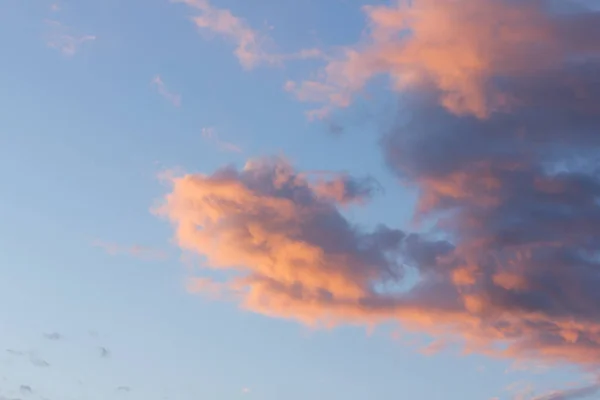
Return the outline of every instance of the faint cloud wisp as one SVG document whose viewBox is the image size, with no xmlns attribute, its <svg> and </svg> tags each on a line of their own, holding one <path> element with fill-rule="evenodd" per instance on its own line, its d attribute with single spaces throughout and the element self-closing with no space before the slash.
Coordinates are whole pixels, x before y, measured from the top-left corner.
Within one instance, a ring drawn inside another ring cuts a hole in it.
<svg viewBox="0 0 600 400">
<path fill-rule="evenodd" d="M 181 95 L 171 92 L 166 85 L 160 75 L 156 75 L 151 81 L 152 85 L 156 88 L 159 94 L 169 102 L 176 107 L 180 107 L 182 102 Z"/>
<path fill-rule="evenodd" d="M 208 127 L 206 128 L 202 128 L 201 134 L 204 139 L 215 144 L 219 149 L 235 153 L 242 153 L 242 149 L 238 146 L 232 143 L 225 141 L 221 140 L 218 134 L 214 128 Z"/>
<path fill-rule="evenodd" d="M 138 245 L 124 246 L 114 243 L 105 242 L 100 240 L 95 240 L 92 244 L 96 247 L 103 249 L 107 253 L 114 256 L 121 255 L 127 255 L 146 260 L 163 260 L 167 258 L 167 254 L 164 250 Z"/>
<path fill-rule="evenodd" d="M 67 56 L 74 56 L 79 51 L 80 47 L 87 43 L 92 42 L 96 40 L 96 36 L 92 35 L 81 35 L 73 33 L 71 29 L 62 24 L 61 22 L 53 20 L 46 20 L 46 25 L 48 29 L 46 35 L 46 43 L 48 47 L 55 49 Z"/>
<path fill-rule="evenodd" d="M 323 53 L 317 48 L 303 49 L 293 53 L 278 53 L 267 50 L 272 42 L 268 36 L 257 31 L 249 26 L 243 19 L 236 16 L 229 10 L 215 7 L 207 0 L 171 0 L 177 3 L 183 3 L 197 11 L 198 15 L 191 18 L 195 25 L 201 29 L 225 37 L 236 46 L 234 53 L 243 67 L 247 69 L 251 69 L 261 64 L 272 65 L 280 65 L 283 61 L 310 59 L 323 57 Z"/>
</svg>

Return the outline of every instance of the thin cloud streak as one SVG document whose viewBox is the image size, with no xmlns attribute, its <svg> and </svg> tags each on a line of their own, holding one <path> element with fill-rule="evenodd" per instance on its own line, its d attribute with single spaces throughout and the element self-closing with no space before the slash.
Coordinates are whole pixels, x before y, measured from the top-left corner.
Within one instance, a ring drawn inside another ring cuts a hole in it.
<svg viewBox="0 0 600 400">
<path fill-rule="evenodd" d="M 169 257 L 164 250 L 138 245 L 124 246 L 114 243 L 105 242 L 100 240 L 96 240 L 92 243 L 94 247 L 102 248 L 107 253 L 114 256 L 121 255 L 126 255 L 146 260 L 163 260 Z"/>
<path fill-rule="evenodd" d="M 171 92 L 167 86 L 164 82 L 160 75 L 156 75 L 151 82 L 156 89 L 159 94 L 169 102 L 176 107 L 180 107 L 182 102 L 181 95 L 176 93 Z"/>
<path fill-rule="evenodd" d="M 600 383 L 595 383 L 593 384 L 587 385 L 579 387 L 561 390 L 554 391 L 537 396 L 528 398 L 528 400 L 568 400 L 585 399 L 590 398 L 600 392 Z M 520 400 L 519 398 L 515 398 L 515 400 Z"/>
<path fill-rule="evenodd" d="M 72 29 L 68 28 L 58 21 L 52 20 L 45 20 L 48 30 L 46 37 L 46 43 L 48 47 L 55 49 L 59 51 L 66 56 L 74 56 L 84 44 L 95 41 L 97 37 L 93 35 L 79 35 L 72 32 Z"/>
<path fill-rule="evenodd" d="M 235 45 L 234 54 L 245 69 L 251 69 L 261 65 L 279 65 L 287 61 L 320 58 L 324 56 L 321 50 L 315 48 L 305 49 L 292 53 L 278 53 L 269 51 L 267 47 L 272 47 L 272 40 L 267 36 L 250 27 L 242 18 L 236 16 L 229 10 L 215 7 L 207 0 L 170 0 L 175 3 L 184 3 L 199 14 L 191 18 L 195 25 L 200 29 L 222 36 Z"/>
<path fill-rule="evenodd" d="M 225 141 L 221 140 L 216 130 L 216 129 L 208 127 L 209 128 L 203 128 L 201 132 L 202 137 L 209 142 L 213 143 L 220 149 L 229 152 L 237 153 L 241 153 L 244 151 L 240 147 L 232 143 Z"/>
</svg>

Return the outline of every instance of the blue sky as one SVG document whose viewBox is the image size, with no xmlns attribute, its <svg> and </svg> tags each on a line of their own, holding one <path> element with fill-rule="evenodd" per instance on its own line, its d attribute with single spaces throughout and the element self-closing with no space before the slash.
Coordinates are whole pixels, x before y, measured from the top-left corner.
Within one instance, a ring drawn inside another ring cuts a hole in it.
<svg viewBox="0 0 600 400">
<path fill-rule="evenodd" d="M 313 329 L 292 320 L 274 318 L 240 309 L 233 300 L 218 301 L 186 291 L 186 280 L 197 272 L 198 261 L 181 252 L 169 221 L 150 212 L 170 189 L 157 178 L 165 170 L 210 174 L 227 163 L 242 168 L 248 159 L 272 155 L 284 155 L 298 171 L 326 170 L 374 177 L 384 189 L 366 206 L 340 207 L 344 216 L 368 229 L 380 223 L 410 231 L 417 195 L 414 186 L 399 183 L 382 156 L 381 136 L 397 121 L 405 100 L 376 79 L 368 86 L 368 95 L 313 121 L 305 113 L 313 107 L 284 89 L 285 82 L 316 78 L 326 59 L 302 59 L 245 69 L 233 53 L 236 42 L 195 26 L 189 18 L 199 13 L 192 7 L 163 0 L 101 1 L 6 1 L 0 5 L 0 41 L 5 52 L 0 72 L 0 174 L 5 187 L 0 213 L 0 340 L 0 399 L 248 399 L 273 400 L 399 398 L 436 400 L 533 399 L 535 395 L 586 381 L 578 368 L 524 366 L 515 361 L 450 350 L 426 356 L 420 349 L 429 336 L 405 333 L 387 323 L 370 333 L 366 327 L 342 324 L 333 329 Z M 270 54 L 289 54 L 314 47 L 330 54 L 365 38 L 366 20 L 360 1 L 213 0 L 211 8 L 229 11 L 270 41 L 264 46 Z"/>
</svg>

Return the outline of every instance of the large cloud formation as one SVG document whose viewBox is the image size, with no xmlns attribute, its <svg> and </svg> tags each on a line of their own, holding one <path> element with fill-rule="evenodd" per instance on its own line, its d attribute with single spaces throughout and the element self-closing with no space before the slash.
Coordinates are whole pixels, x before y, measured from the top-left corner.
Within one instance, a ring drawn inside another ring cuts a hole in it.
<svg viewBox="0 0 600 400">
<path fill-rule="evenodd" d="M 373 318 L 372 312 L 380 310 L 383 318 L 395 307 L 410 307 L 409 301 L 398 301 L 392 296 L 382 292 L 386 284 L 399 281 L 404 273 L 403 260 L 410 258 L 423 258 L 423 253 L 444 252 L 450 247 L 445 243 L 427 243 L 418 236 L 381 226 L 374 231 L 366 232 L 351 224 L 339 211 L 337 206 L 364 199 L 365 189 L 371 182 L 341 176 L 327 182 L 321 181 L 313 182 L 297 172 L 283 159 L 254 159 L 240 172 L 229 166 L 210 175 L 187 175 L 172 179 L 173 189 L 157 212 L 169 217 L 177 226 L 176 236 L 179 246 L 203 254 L 211 267 L 237 270 L 229 282 L 229 287 L 242 293 L 245 305 L 254 310 L 268 314 L 299 319 L 307 323 L 322 322 L 332 323 L 353 320 L 364 322 Z M 322 188 L 345 188 L 331 192 Z"/>
<path fill-rule="evenodd" d="M 384 142 L 388 163 L 400 178 L 420 190 L 418 217 L 435 219 L 440 230 L 455 246 L 452 256 L 441 265 L 442 281 L 452 281 L 467 313 L 479 317 L 481 324 L 505 344 L 502 351 L 509 355 L 528 355 L 595 364 L 600 358 L 600 77 L 600 13 L 567 7 L 560 11 L 552 8 L 549 1 L 487 1 L 453 1 L 444 3 L 447 10 L 435 17 L 439 28 L 432 28 L 432 36 L 415 34 L 416 54 L 427 54 L 437 48 L 431 42 L 440 28 L 470 35 L 449 35 L 450 47 L 462 48 L 446 58 L 446 66 L 432 72 L 433 60 L 417 62 L 417 70 L 431 72 L 426 82 L 407 91 L 409 111 L 401 124 L 388 134 Z M 496 29 L 512 27 L 505 35 L 479 32 L 482 21 L 496 22 Z M 482 17 L 471 22 L 461 18 L 456 7 L 476 8 Z M 466 60 L 478 60 L 476 69 L 464 67 Z M 381 18 L 394 16 L 379 8 Z M 494 103 L 494 99 L 504 99 L 502 104 Z"/>
<path fill-rule="evenodd" d="M 369 233 L 355 227 L 337 210 L 353 192 L 368 197 L 372 190 L 344 190 L 345 181 L 325 185 L 307 180 L 281 160 L 253 161 L 241 172 L 228 167 L 211 175 L 190 175 L 173 179 L 173 189 L 160 211 L 176 224 L 178 244 L 206 256 L 211 266 L 238 271 L 225 284 L 240 296 L 245 307 L 267 314 L 313 322 L 373 324 L 382 321 L 396 321 L 409 328 L 463 342 L 470 350 L 511 357 L 537 357 L 596 366 L 600 359 L 600 58 L 600 13 L 543 0 L 416 0 L 407 5 L 403 1 L 394 7 L 368 7 L 371 24 L 370 44 L 327 66 L 324 82 L 289 88 L 309 91 L 313 87 L 328 100 L 340 89 L 350 94 L 376 73 L 390 73 L 403 93 L 403 109 L 397 127 L 386 134 L 383 140 L 387 162 L 398 178 L 419 191 L 417 218 L 436 222 L 437 241 L 385 227 Z"/>
<path fill-rule="evenodd" d="M 317 115 L 329 112 L 332 106 L 345 107 L 349 105 L 354 94 L 362 89 L 373 77 L 383 74 L 391 77 L 392 89 L 399 91 L 429 85 L 438 88 L 440 102 L 455 114 L 473 114 L 482 118 L 499 109 L 506 109 L 514 99 L 502 87 L 502 78 L 521 76 L 535 76 L 541 70 L 552 68 L 574 58 L 597 55 L 600 50 L 600 28 L 598 13 L 583 10 L 571 1 L 535 0 L 451 0 L 447 1 L 429 0 L 396 0 L 392 6 L 364 6 L 368 22 L 367 35 L 361 44 L 341 48 L 339 56 L 332 59 L 315 79 L 302 82 L 288 82 L 285 87 L 296 94 L 300 100 L 326 104 L 321 110 L 315 110 Z"/>
</svg>

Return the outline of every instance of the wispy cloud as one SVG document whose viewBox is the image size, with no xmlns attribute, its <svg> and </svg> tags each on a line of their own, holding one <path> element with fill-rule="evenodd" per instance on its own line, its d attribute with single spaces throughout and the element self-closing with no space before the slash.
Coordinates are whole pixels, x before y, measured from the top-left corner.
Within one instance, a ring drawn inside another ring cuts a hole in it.
<svg viewBox="0 0 600 400">
<path fill-rule="evenodd" d="M 82 35 L 74 33 L 72 29 L 67 27 L 58 21 L 52 20 L 46 20 L 47 31 L 46 36 L 46 42 L 48 46 L 57 50 L 67 56 L 72 56 L 76 54 L 82 45 L 96 40 L 96 36 L 90 35 Z"/>
<path fill-rule="evenodd" d="M 58 341 L 62 339 L 63 339 L 63 337 L 60 333 L 56 332 L 51 332 L 53 333 L 46 333 L 43 335 L 45 339 L 53 341 Z"/>
<path fill-rule="evenodd" d="M 559 390 L 554 390 L 541 394 L 535 394 L 535 390 L 531 384 L 521 385 L 518 387 L 514 385 L 506 389 L 514 394 L 510 397 L 514 400 L 568 400 L 591 399 L 595 395 L 600 392 L 600 384 L 596 382 L 592 383 Z"/>
<path fill-rule="evenodd" d="M 33 353 L 29 353 L 29 361 L 35 366 L 41 368 L 46 368 L 50 367 L 50 363 Z"/>
<path fill-rule="evenodd" d="M 568 389 L 550 392 L 533 398 L 530 400 L 566 400 L 585 399 L 590 398 L 595 395 L 600 391 L 600 385 L 595 384 L 576 388 Z"/>
<path fill-rule="evenodd" d="M 20 386 L 19 390 L 21 394 L 26 395 L 28 395 L 33 394 L 33 390 L 31 386 L 29 385 L 20 385 Z"/>
<path fill-rule="evenodd" d="M 99 240 L 95 240 L 92 244 L 94 246 L 102 249 L 111 255 L 127 255 L 146 260 L 163 260 L 167 258 L 167 253 L 163 250 L 139 245 L 125 246 L 114 243 L 106 242 Z"/>
<path fill-rule="evenodd" d="M 43 359 L 39 356 L 33 351 L 21 351 L 13 349 L 6 349 L 6 352 L 10 355 L 14 357 L 27 357 L 30 363 L 36 367 L 45 368 L 50 367 L 50 363 Z"/>
<path fill-rule="evenodd" d="M 271 65 L 278 65 L 285 61 L 318 58 L 323 57 L 323 53 L 318 49 L 314 48 L 301 50 L 293 53 L 279 53 L 268 50 L 268 47 L 272 47 L 272 40 L 266 35 L 250 27 L 244 19 L 236 16 L 229 10 L 215 7 L 207 0 L 171 0 L 174 2 L 183 3 L 196 10 L 198 14 L 192 18 L 196 26 L 201 29 L 225 37 L 236 46 L 234 53 L 244 68 L 250 69 L 262 64 Z"/>
<path fill-rule="evenodd" d="M 99 347 L 99 351 L 101 359 L 102 358 L 109 358 L 111 354 L 110 350 L 108 348 L 104 347 Z"/>
<path fill-rule="evenodd" d="M 156 75 L 152 80 L 152 84 L 157 90 L 159 94 L 172 104 L 177 107 L 181 106 L 181 95 L 171 92 L 166 85 L 160 75 Z"/>
<path fill-rule="evenodd" d="M 242 153 L 242 149 L 238 146 L 232 143 L 225 141 L 221 140 L 215 128 L 209 127 L 202 129 L 201 134 L 204 139 L 216 145 L 220 149 L 230 152 L 238 153 Z"/>
</svg>

